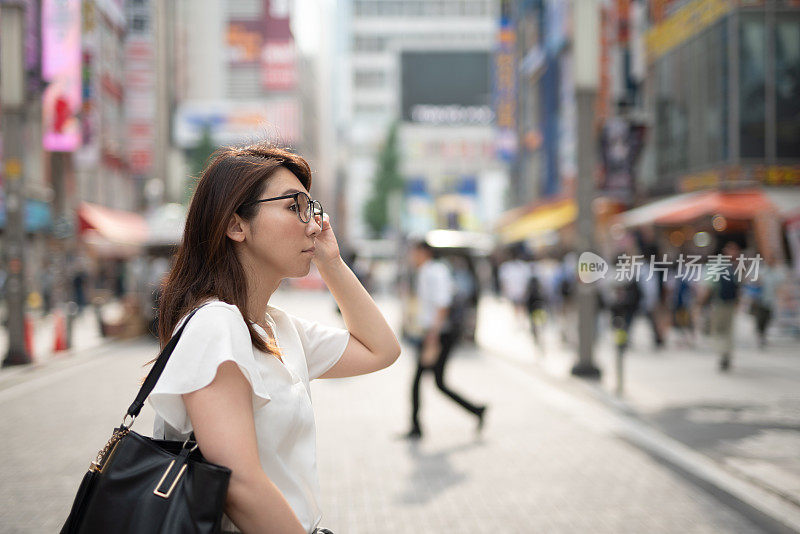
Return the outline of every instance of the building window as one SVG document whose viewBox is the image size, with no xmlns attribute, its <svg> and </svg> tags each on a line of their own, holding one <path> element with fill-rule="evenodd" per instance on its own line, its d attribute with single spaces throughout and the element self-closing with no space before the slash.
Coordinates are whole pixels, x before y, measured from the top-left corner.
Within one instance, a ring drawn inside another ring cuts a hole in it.
<svg viewBox="0 0 800 534">
<path fill-rule="evenodd" d="M 355 36 L 353 40 L 353 50 L 357 52 L 383 52 L 386 48 L 386 38 L 375 36 L 365 36 Z"/>
<path fill-rule="evenodd" d="M 363 89 L 368 88 L 380 88 L 386 85 L 386 72 L 381 70 L 356 70 L 354 73 L 354 87 Z"/>
<path fill-rule="evenodd" d="M 776 154 L 778 158 L 800 158 L 800 17 L 780 16 L 776 22 L 775 41 L 775 80 L 776 102 L 776 135 L 777 141 Z"/>
<path fill-rule="evenodd" d="M 390 110 L 389 106 L 384 104 L 366 104 L 362 103 L 360 104 L 356 104 L 354 108 L 355 115 L 360 115 L 381 116 L 387 114 Z"/>
<path fill-rule="evenodd" d="M 688 135 L 688 118 L 686 98 L 689 66 L 688 55 L 691 51 L 684 46 L 663 57 L 656 66 L 656 71 L 658 91 L 657 96 L 657 118 L 658 140 L 657 152 L 658 156 L 658 173 L 662 176 L 683 172 L 687 169 Z"/>
<path fill-rule="evenodd" d="M 148 31 L 148 20 L 146 16 L 136 15 L 132 17 L 130 24 L 130 31 L 137 33 L 142 33 Z"/>
<path fill-rule="evenodd" d="M 740 154 L 742 158 L 765 158 L 766 120 L 765 92 L 766 78 L 766 40 L 765 21 L 763 13 L 742 13 L 739 34 L 740 44 L 739 79 L 739 92 L 740 122 L 739 126 L 740 140 Z"/>
<path fill-rule="evenodd" d="M 378 8 L 376 0 L 356 0 L 354 7 L 354 11 L 357 16 L 374 16 L 378 15 Z"/>
</svg>

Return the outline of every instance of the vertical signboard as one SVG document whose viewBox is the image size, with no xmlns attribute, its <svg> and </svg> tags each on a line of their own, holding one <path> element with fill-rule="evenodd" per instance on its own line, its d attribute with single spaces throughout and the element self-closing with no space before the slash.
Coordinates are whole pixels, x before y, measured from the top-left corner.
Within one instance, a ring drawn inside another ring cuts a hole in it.
<svg viewBox="0 0 800 534">
<path fill-rule="evenodd" d="M 510 11 L 511 3 L 504 0 L 501 4 L 501 15 L 497 46 L 495 53 L 494 72 L 493 80 L 496 123 L 496 153 L 498 158 L 508 161 L 514 160 L 517 150 L 516 108 L 516 36 Z"/>
<path fill-rule="evenodd" d="M 48 84 L 43 95 L 43 148 L 48 151 L 61 152 L 72 152 L 80 146 L 80 127 L 77 115 L 81 107 L 81 0 L 42 0 L 42 78 Z"/>
</svg>

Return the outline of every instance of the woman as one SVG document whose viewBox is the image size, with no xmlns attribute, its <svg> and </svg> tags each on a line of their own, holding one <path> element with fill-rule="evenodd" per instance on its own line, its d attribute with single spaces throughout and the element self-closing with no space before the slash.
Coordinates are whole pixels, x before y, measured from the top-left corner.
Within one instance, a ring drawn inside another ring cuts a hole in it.
<svg viewBox="0 0 800 534">
<path fill-rule="evenodd" d="M 232 469 L 222 531 L 269 533 L 313 533 L 320 522 L 314 421 L 309 388 L 309 380 L 360 375 L 386 368 L 398 358 L 401 347 L 377 306 L 340 257 L 337 241 L 319 202 L 310 200 L 311 172 L 304 158 L 262 143 L 250 147 L 220 149 L 201 177 L 188 212 L 183 241 L 164 285 L 159 313 L 159 338 L 163 347 L 191 310 L 203 306 L 191 319 L 149 400 L 156 412 L 154 435 L 183 440 L 193 431 L 205 459 Z M 313 261 L 340 308 L 347 330 L 332 328 L 297 318 L 269 305 L 269 299 L 284 278 L 306 276 Z"/>
</svg>

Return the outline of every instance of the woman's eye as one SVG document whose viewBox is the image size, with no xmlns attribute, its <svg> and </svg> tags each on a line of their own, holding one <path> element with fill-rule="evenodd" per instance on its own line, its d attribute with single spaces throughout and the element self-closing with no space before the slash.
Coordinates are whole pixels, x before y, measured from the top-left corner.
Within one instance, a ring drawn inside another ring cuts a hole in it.
<svg viewBox="0 0 800 534">
<path fill-rule="evenodd" d="M 289 209 L 293 211 L 297 211 L 298 208 L 296 203 L 289 206 Z"/>
</svg>

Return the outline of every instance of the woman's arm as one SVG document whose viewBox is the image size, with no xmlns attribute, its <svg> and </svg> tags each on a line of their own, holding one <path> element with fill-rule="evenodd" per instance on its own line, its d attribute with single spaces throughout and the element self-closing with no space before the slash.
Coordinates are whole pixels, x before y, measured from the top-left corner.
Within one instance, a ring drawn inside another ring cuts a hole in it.
<svg viewBox="0 0 800 534">
<path fill-rule="evenodd" d="M 323 279 L 338 305 L 347 328 L 351 336 L 343 354 L 337 363 L 322 376 L 322 378 L 337 378 L 365 374 L 386 368 L 397 360 L 400 354 L 400 346 L 394 333 L 372 298 L 340 256 L 337 242 L 327 217 L 322 223 L 322 231 L 316 239 L 315 263 Z"/>
<path fill-rule="evenodd" d="M 305 533 L 304 529 L 283 495 L 263 471 L 259 458 L 254 421 L 251 386 L 235 362 L 229 361 L 220 365 L 212 383 L 201 389 L 182 396 L 194 428 L 196 438 L 203 455 L 208 461 L 227 467 L 232 471 L 226 502 L 226 513 L 243 533 Z"/>
<path fill-rule="evenodd" d="M 336 364 L 324 374 L 321 378 L 338 378 L 365 374 L 384 369 L 396 361 L 400 354 L 400 346 L 394 333 L 381 312 L 369 294 L 341 258 L 337 258 L 327 263 L 318 262 L 317 266 L 323 279 L 340 308 L 345 324 L 351 336 L 342 356 Z"/>
</svg>

